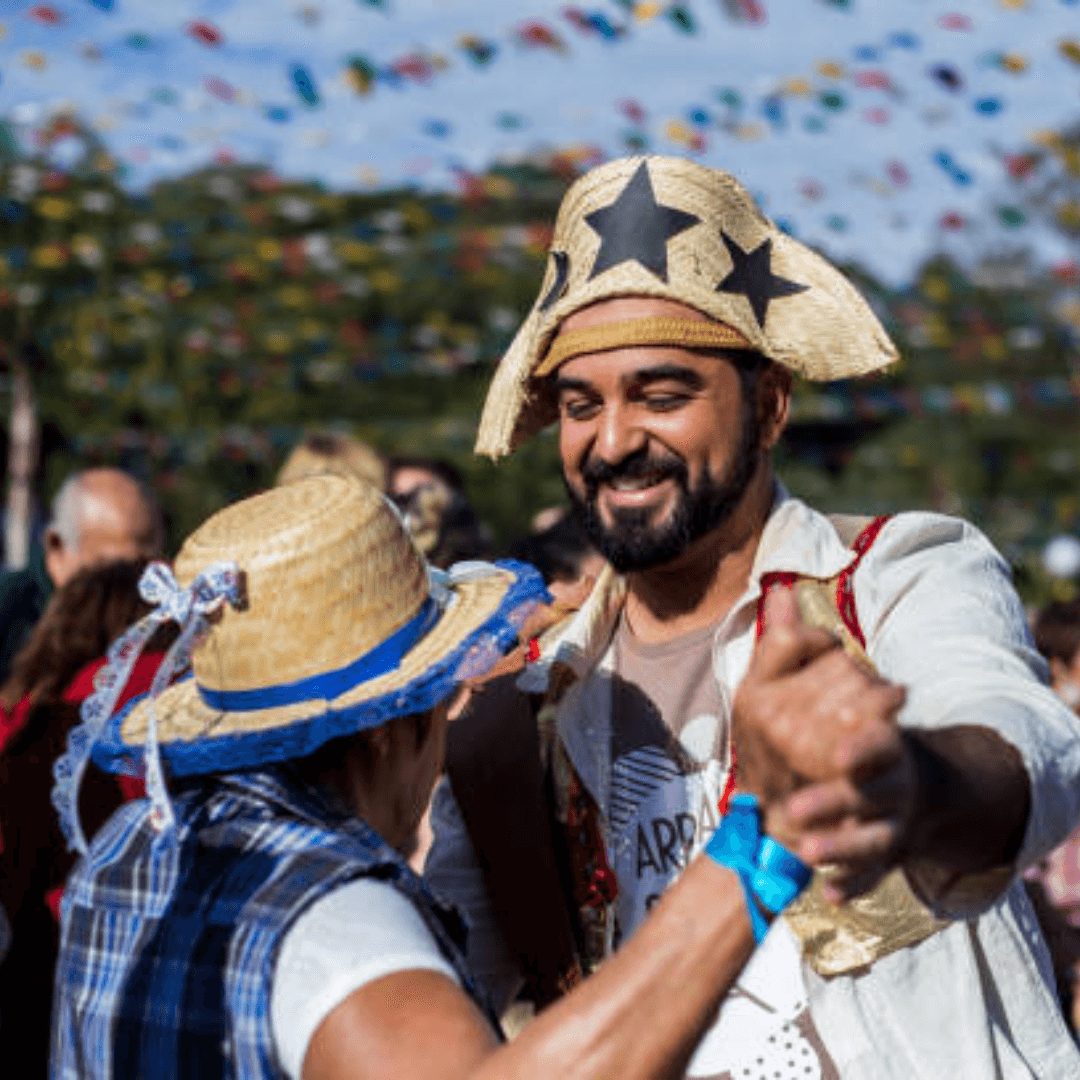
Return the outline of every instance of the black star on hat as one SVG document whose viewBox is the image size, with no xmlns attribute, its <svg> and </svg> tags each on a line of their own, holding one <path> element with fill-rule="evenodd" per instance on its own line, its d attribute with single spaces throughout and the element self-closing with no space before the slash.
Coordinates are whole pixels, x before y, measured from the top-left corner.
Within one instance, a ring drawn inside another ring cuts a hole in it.
<svg viewBox="0 0 1080 1080">
<path fill-rule="evenodd" d="M 587 280 L 591 280 L 604 271 L 627 261 L 635 261 L 667 283 L 667 241 L 699 222 L 701 218 L 676 208 L 660 205 L 656 201 L 646 163 L 642 162 L 626 186 L 613 203 L 587 214 L 583 220 L 601 237 L 601 245 Z"/>
<path fill-rule="evenodd" d="M 555 303 L 565 290 L 569 271 L 569 257 L 566 252 L 554 249 L 551 253 L 555 269 L 555 275 L 551 287 L 539 304 L 539 310 L 544 311 Z"/>
<path fill-rule="evenodd" d="M 721 232 L 721 237 L 733 261 L 733 269 L 721 282 L 715 290 L 744 295 L 750 304 L 760 328 L 764 326 L 769 302 L 775 298 L 791 295 L 807 290 L 808 286 L 794 282 L 775 275 L 771 272 L 771 237 L 750 252 L 745 251 L 725 233 Z"/>
</svg>

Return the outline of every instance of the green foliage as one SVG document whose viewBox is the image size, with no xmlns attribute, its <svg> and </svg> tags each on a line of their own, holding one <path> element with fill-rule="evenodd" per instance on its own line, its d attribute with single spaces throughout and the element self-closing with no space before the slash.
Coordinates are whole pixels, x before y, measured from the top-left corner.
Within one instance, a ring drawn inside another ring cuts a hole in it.
<svg viewBox="0 0 1080 1080">
<path fill-rule="evenodd" d="M 49 459 L 39 495 L 45 497 L 76 462 L 119 463 L 155 483 L 169 510 L 174 542 L 220 505 L 269 484 L 290 446 L 308 429 L 352 431 L 383 452 L 446 456 L 463 471 L 476 506 L 504 544 L 525 530 L 534 511 L 564 499 L 553 438 L 544 435 L 498 466 L 473 457 L 470 446 L 490 372 L 536 293 L 564 176 L 530 166 L 463 178 L 459 194 L 333 192 L 247 167 L 213 168 L 134 195 L 123 190 L 96 145 L 88 141 L 86 160 L 69 173 L 0 155 L 0 348 L 15 357 L 37 351 L 35 382 L 43 422 L 63 435 L 62 446 Z M 851 272 L 901 347 L 903 363 L 885 378 L 826 387 L 797 385 L 791 433 L 781 451 L 781 471 L 792 489 L 826 510 L 888 512 L 917 507 L 963 514 L 984 528 L 1021 570 L 1027 595 L 1038 600 L 1059 586 L 1040 577 L 1038 554 L 1047 539 L 1080 523 L 1074 426 L 1078 309 L 1072 280 L 1041 271 L 1020 251 L 965 272 L 943 259 L 931 260 L 909 288 L 891 291 L 853 268 Z"/>
</svg>

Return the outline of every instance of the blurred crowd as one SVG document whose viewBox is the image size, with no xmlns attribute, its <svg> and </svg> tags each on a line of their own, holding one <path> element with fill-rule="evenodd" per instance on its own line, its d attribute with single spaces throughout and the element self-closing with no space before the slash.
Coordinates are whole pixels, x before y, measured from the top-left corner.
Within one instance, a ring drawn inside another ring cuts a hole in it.
<svg viewBox="0 0 1080 1080">
<path fill-rule="evenodd" d="M 106 659 L 109 644 L 150 609 L 139 593 L 138 582 L 148 561 L 166 556 L 163 517 L 154 492 L 120 470 L 94 467 L 69 476 L 54 495 L 46 525 L 25 568 L 0 575 L 0 1039 L 17 1038 L 26 1064 L 23 1077 L 44 1076 L 47 1072 L 51 1002 L 59 938 L 59 904 L 65 879 L 75 860 L 62 837 L 50 799 L 54 765 Z M 313 433 L 295 447 L 277 473 L 279 486 L 322 472 L 356 477 L 380 487 L 398 509 L 418 549 L 432 565 L 443 568 L 465 560 L 509 557 L 532 563 L 542 572 L 557 603 L 571 607 L 604 564 L 570 513 L 561 506 L 541 511 L 524 534 L 502 551 L 471 505 L 461 473 L 447 460 L 416 455 L 385 458 L 359 440 L 333 433 Z M 81 816 L 89 837 L 123 801 L 143 795 L 142 781 L 95 772 L 92 767 L 80 795 Z M 138 660 L 120 703 L 146 692 L 176 630 L 165 626 Z M 423 828 L 413 863 L 422 863 L 428 832 Z"/>
</svg>

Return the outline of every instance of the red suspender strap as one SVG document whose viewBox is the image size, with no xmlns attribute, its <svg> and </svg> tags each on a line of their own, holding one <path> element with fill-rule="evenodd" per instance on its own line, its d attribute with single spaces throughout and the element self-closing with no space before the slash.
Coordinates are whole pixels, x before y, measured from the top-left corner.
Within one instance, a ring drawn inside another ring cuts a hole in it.
<svg viewBox="0 0 1080 1080">
<path fill-rule="evenodd" d="M 859 534 L 851 545 L 851 549 L 855 554 L 855 558 L 851 563 L 839 576 L 837 581 L 836 608 L 842 620 L 861 647 L 865 648 L 866 642 L 859 622 L 852 579 L 863 557 L 874 543 L 883 527 L 889 519 L 889 515 L 882 515 L 874 518 Z"/>
<path fill-rule="evenodd" d="M 735 794 L 737 785 L 737 761 L 735 744 L 731 741 L 730 748 L 730 767 L 718 803 L 718 812 L 722 817 L 727 814 L 731 798 Z"/>
</svg>

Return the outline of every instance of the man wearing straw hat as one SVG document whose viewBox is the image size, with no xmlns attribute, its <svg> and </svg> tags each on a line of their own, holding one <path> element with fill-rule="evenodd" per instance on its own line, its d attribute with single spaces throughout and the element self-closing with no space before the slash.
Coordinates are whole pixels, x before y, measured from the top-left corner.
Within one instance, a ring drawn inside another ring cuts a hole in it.
<svg viewBox="0 0 1080 1080">
<path fill-rule="evenodd" d="M 540 295 L 495 373 L 481 421 L 476 449 L 496 459 L 556 421 L 566 487 L 592 539 L 611 564 L 578 614 L 547 635 L 539 662 L 477 694 L 448 747 L 448 781 L 437 794 L 428 879 L 467 910 L 473 968 L 501 1003 L 521 988 L 543 1006 L 637 936 L 652 905 L 672 886 L 744 781 L 751 757 L 732 740 L 732 727 L 769 711 L 805 730 L 866 710 L 899 732 L 889 755 L 851 755 L 845 776 L 829 787 L 793 796 L 793 814 L 809 831 L 799 853 L 831 867 L 774 925 L 686 1070 L 693 1077 L 1013 1077 L 1080 1075 L 1080 1060 L 1057 1015 L 1046 952 L 1016 872 L 1059 842 L 1080 814 L 1080 744 L 1067 712 L 1048 690 L 1004 562 L 975 527 L 934 513 L 907 513 L 871 520 L 829 519 L 787 493 L 774 477 L 769 454 L 787 423 L 793 375 L 824 381 L 880 371 L 897 359 L 894 347 L 865 301 L 833 266 L 774 227 L 732 176 L 685 160 L 649 156 L 610 162 L 579 178 L 562 201 Z M 769 632 L 766 598 L 781 592 L 798 604 L 786 664 L 759 663 Z M 863 698 L 877 676 L 905 689 L 904 704 Z M 544 842 L 528 860 L 514 854 L 512 838 L 526 832 Z"/>
<path fill-rule="evenodd" d="M 449 703 L 461 681 L 480 677 L 501 658 L 545 593 L 539 574 L 521 563 L 462 564 L 448 572 L 428 570 L 391 504 L 367 483 L 326 475 L 297 481 L 220 511 L 185 541 L 173 574 L 153 563 L 141 584 L 155 610 L 120 638 L 58 766 L 54 798 L 66 833 L 83 853 L 64 894 L 51 1069 L 56 1077 L 438 1078 L 564 1075 L 587 1060 L 592 1075 L 646 1078 L 678 1070 L 771 919 L 802 891 L 811 870 L 768 832 L 797 848 L 801 834 L 785 825 L 793 759 L 803 774 L 827 784 L 854 746 L 888 754 L 897 734 L 864 709 L 868 722 L 834 722 L 812 736 L 765 721 L 738 729 L 751 763 L 748 785 L 762 797 L 740 796 L 727 820 L 620 961 L 506 1048 L 464 963 L 461 924 L 403 861 L 441 763 Z M 143 774 L 149 798 L 125 806 L 87 846 L 77 819 L 79 780 L 91 757 L 106 769 Z M 133 665 L 159 624 L 178 621 L 181 632 L 147 695 L 113 712 Z M 764 643 L 763 663 L 781 663 L 790 643 L 774 631 Z M 886 709 L 903 695 L 879 679 L 867 696 Z M 772 612 L 778 627 L 791 618 L 780 597 Z"/>
</svg>

